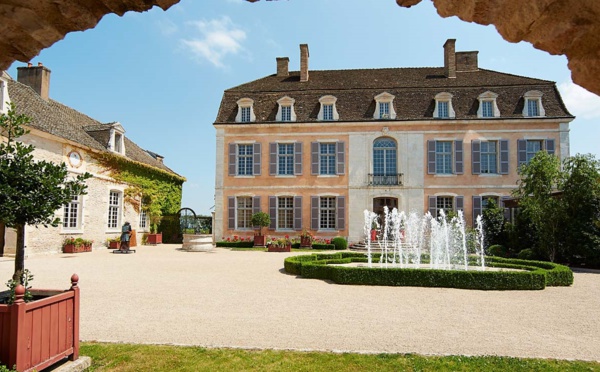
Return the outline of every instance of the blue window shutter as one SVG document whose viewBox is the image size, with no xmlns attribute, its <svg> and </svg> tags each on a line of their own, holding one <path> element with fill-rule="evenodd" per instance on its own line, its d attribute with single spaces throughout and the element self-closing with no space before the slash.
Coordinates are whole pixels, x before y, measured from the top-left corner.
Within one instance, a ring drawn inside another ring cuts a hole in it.
<svg viewBox="0 0 600 372">
<path fill-rule="evenodd" d="M 463 168 L 463 141 L 461 140 L 456 140 L 458 141 L 454 141 L 455 149 L 455 174 L 463 174 L 464 169 Z"/>
<path fill-rule="evenodd" d="M 336 228 L 339 230 L 343 230 L 345 227 L 345 211 L 346 209 L 345 196 L 338 196 L 337 199 L 336 203 L 337 209 L 337 224 Z"/>
<path fill-rule="evenodd" d="M 500 198 L 499 205 L 502 209 L 503 207 L 503 212 L 505 220 L 509 221 L 510 219 L 510 209 L 505 207 L 504 203 L 505 201 L 506 200 L 512 198 L 509 196 L 503 196 Z"/>
<path fill-rule="evenodd" d="M 229 143 L 229 154 L 228 159 L 229 157 L 228 172 L 229 176 L 235 176 L 236 174 L 236 167 L 237 151 L 237 147 L 235 143 L 231 143 L 230 145 Z"/>
<path fill-rule="evenodd" d="M 261 144 L 256 142 L 253 146 L 253 175 L 261 175 Z"/>
<path fill-rule="evenodd" d="M 228 197 L 228 229 L 232 229 L 231 230 L 235 229 L 235 197 Z"/>
<path fill-rule="evenodd" d="M 302 197 L 300 196 L 295 196 L 294 199 L 294 230 L 298 230 L 296 231 L 302 230 Z"/>
<path fill-rule="evenodd" d="M 436 141 L 432 140 L 428 140 L 430 141 L 427 141 L 428 155 L 428 174 L 435 174 L 436 172 L 436 164 L 435 160 L 436 146 Z"/>
<path fill-rule="evenodd" d="M 277 143 L 269 143 L 269 175 L 276 175 L 277 173 Z"/>
<path fill-rule="evenodd" d="M 311 174 L 314 175 L 318 175 L 319 173 L 319 143 L 317 142 L 312 142 L 311 145 Z"/>
<path fill-rule="evenodd" d="M 269 229 L 271 230 L 275 230 L 276 228 L 276 215 L 277 201 L 277 197 L 273 196 L 269 196 L 269 210 L 270 224 Z"/>
<path fill-rule="evenodd" d="M 464 196 L 456 196 L 455 199 L 455 211 L 464 211 Z"/>
<path fill-rule="evenodd" d="M 480 174 L 481 170 L 481 141 L 477 140 L 473 140 L 471 143 L 472 155 L 472 174 Z"/>
<path fill-rule="evenodd" d="M 302 149 L 303 145 L 302 142 L 296 142 L 294 145 L 294 174 L 297 175 L 301 175 L 302 173 Z"/>
<path fill-rule="evenodd" d="M 473 196 L 473 227 L 474 227 L 478 226 L 476 222 L 477 216 L 482 215 L 482 197 L 480 196 Z"/>
<path fill-rule="evenodd" d="M 555 140 L 553 139 L 549 139 L 545 140 L 545 148 L 548 154 L 553 155 L 555 154 Z"/>
<path fill-rule="evenodd" d="M 437 218 L 437 197 L 435 196 L 430 196 L 428 197 L 429 201 L 429 213 L 435 218 Z"/>
<path fill-rule="evenodd" d="M 341 141 L 337 143 L 337 174 L 341 175 L 345 174 L 345 142 Z"/>
<path fill-rule="evenodd" d="M 509 141 L 507 140 L 500 140 L 499 142 L 500 154 L 500 174 L 509 174 Z"/>
<path fill-rule="evenodd" d="M 260 200 L 261 202 L 261 197 L 259 196 L 254 196 L 253 198 L 253 202 L 252 206 L 253 210 L 253 214 L 255 214 L 261 211 Z"/>
<path fill-rule="evenodd" d="M 519 140 L 517 141 L 518 149 L 518 166 L 522 166 L 521 165 L 526 163 L 527 161 L 527 157 L 526 153 L 527 149 L 527 141 L 525 140 Z"/>
<path fill-rule="evenodd" d="M 312 196 L 311 199 L 311 229 L 315 231 L 319 230 L 319 202 L 320 198 L 316 196 Z"/>
</svg>

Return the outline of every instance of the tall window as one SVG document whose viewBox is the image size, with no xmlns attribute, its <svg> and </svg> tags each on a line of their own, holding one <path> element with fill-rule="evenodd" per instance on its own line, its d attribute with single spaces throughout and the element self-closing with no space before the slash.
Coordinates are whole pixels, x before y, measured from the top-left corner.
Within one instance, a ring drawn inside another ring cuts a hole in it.
<svg viewBox="0 0 600 372">
<path fill-rule="evenodd" d="M 494 116 L 493 107 L 493 101 L 487 100 L 483 101 L 481 101 L 482 109 L 481 107 L 482 113 L 482 117 L 492 117 Z"/>
<path fill-rule="evenodd" d="M 80 196 L 78 195 L 73 195 L 71 201 L 64 205 L 63 222 L 63 228 L 68 229 L 76 229 L 80 227 L 79 225 L 81 209 Z"/>
<path fill-rule="evenodd" d="M 319 229 L 336 229 L 336 197 L 321 197 L 320 199 L 319 218 Z"/>
<path fill-rule="evenodd" d="M 291 106 L 282 106 L 281 108 L 281 112 L 282 118 L 281 116 L 281 121 L 291 121 Z"/>
<path fill-rule="evenodd" d="M 293 229 L 294 217 L 294 208 L 293 197 L 278 197 L 277 202 L 277 229 Z"/>
<path fill-rule="evenodd" d="M 372 181 L 374 185 L 387 185 L 398 184 L 397 173 L 397 155 L 396 142 L 389 138 L 382 138 L 375 141 L 373 147 L 373 179 Z"/>
<path fill-rule="evenodd" d="M 237 197 L 237 229 L 250 229 L 254 227 L 251 224 L 251 219 L 253 210 L 252 197 Z"/>
<path fill-rule="evenodd" d="M 241 107 L 241 122 L 250 122 L 251 120 L 251 107 Z"/>
<path fill-rule="evenodd" d="M 388 102 L 380 102 L 380 114 L 379 118 L 382 119 L 389 119 L 390 117 L 390 103 Z"/>
<path fill-rule="evenodd" d="M 537 152 L 542 150 L 542 142 L 544 141 L 538 140 L 527 140 L 526 147 L 526 161 L 528 164 L 533 157 L 534 157 Z"/>
<path fill-rule="evenodd" d="M 253 144 L 238 144 L 237 149 L 238 147 L 238 170 L 237 175 L 253 175 Z"/>
<path fill-rule="evenodd" d="M 147 212 L 145 209 L 141 209 L 140 212 L 140 217 L 139 228 L 143 230 L 147 228 L 148 226 L 148 217 Z"/>
<path fill-rule="evenodd" d="M 115 132 L 114 139 L 115 143 L 114 144 L 114 151 L 118 153 L 123 153 L 123 138 L 122 134 L 116 133 Z"/>
<path fill-rule="evenodd" d="M 481 173 L 495 174 L 498 173 L 497 168 L 497 142 L 493 141 L 488 142 L 481 142 Z"/>
<path fill-rule="evenodd" d="M 452 141 L 436 141 L 435 148 L 435 163 L 436 165 L 435 169 L 435 173 L 440 174 L 452 174 Z"/>
<path fill-rule="evenodd" d="M 278 157 L 277 161 L 278 167 L 278 175 L 294 175 L 294 144 L 286 144 L 278 143 Z"/>
<path fill-rule="evenodd" d="M 109 196 L 108 222 L 108 229 L 115 229 L 119 227 L 121 207 L 121 193 L 117 191 L 110 191 Z"/>
<path fill-rule="evenodd" d="M 449 212 L 454 210 L 453 205 L 453 200 L 454 198 L 450 196 L 446 197 L 447 196 L 438 196 L 437 198 L 437 202 L 436 207 L 438 211 L 443 210 L 446 214 Z"/>
<path fill-rule="evenodd" d="M 319 151 L 320 159 L 319 161 L 320 167 L 319 166 L 320 171 L 319 173 L 323 175 L 336 175 L 336 143 L 319 143 L 320 147 Z"/>
<path fill-rule="evenodd" d="M 334 120 L 333 113 L 333 104 L 324 104 L 323 107 L 323 120 L 330 121 Z"/>
</svg>

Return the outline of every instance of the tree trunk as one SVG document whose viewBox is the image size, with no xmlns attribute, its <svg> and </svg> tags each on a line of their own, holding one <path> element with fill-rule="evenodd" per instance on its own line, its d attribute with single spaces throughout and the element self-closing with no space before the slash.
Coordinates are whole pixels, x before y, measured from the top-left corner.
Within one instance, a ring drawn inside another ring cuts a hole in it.
<svg viewBox="0 0 600 372">
<path fill-rule="evenodd" d="M 4 256 L 5 240 L 5 235 L 6 227 L 4 223 L 0 222 L 0 257 Z"/>
<path fill-rule="evenodd" d="M 15 269 L 13 277 L 13 281 L 18 281 L 19 284 L 23 284 L 22 281 L 22 274 L 24 270 L 25 236 L 25 225 L 16 225 L 16 235 L 17 233 L 16 242 Z"/>
</svg>

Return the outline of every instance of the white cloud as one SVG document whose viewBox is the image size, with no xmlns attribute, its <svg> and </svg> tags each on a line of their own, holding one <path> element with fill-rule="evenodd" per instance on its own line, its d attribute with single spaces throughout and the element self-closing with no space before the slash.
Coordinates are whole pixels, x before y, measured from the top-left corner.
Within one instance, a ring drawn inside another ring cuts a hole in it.
<svg viewBox="0 0 600 372">
<path fill-rule="evenodd" d="M 224 67 L 223 59 L 229 54 L 237 54 L 244 49 L 241 44 L 246 38 L 246 33 L 232 22 L 229 17 L 224 16 L 219 19 L 215 19 L 207 21 L 203 20 L 188 23 L 199 31 L 201 35 L 199 38 L 184 39 L 181 41 L 184 46 L 188 48 L 197 59 L 206 60 L 218 67 Z"/>
<path fill-rule="evenodd" d="M 600 97 L 571 82 L 562 82 L 558 87 L 564 102 L 568 110 L 574 115 L 583 119 L 592 119 L 600 117 Z"/>
</svg>

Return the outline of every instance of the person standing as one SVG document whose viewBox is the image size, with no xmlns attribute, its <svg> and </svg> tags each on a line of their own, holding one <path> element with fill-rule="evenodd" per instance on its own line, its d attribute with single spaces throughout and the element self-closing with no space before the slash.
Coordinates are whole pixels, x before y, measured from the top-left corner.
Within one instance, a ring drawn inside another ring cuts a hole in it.
<svg viewBox="0 0 600 372">
<path fill-rule="evenodd" d="M 132 233 L 132 229 L 130 223 L 126 221 L 122 227 L 122 233 L 120 239 L 121 244 L 120 245 L 120 250 L 123 251 L 128 251 L 130 248 L 129 243 L 130 245 L 130 238 Z"/>
</svg>

